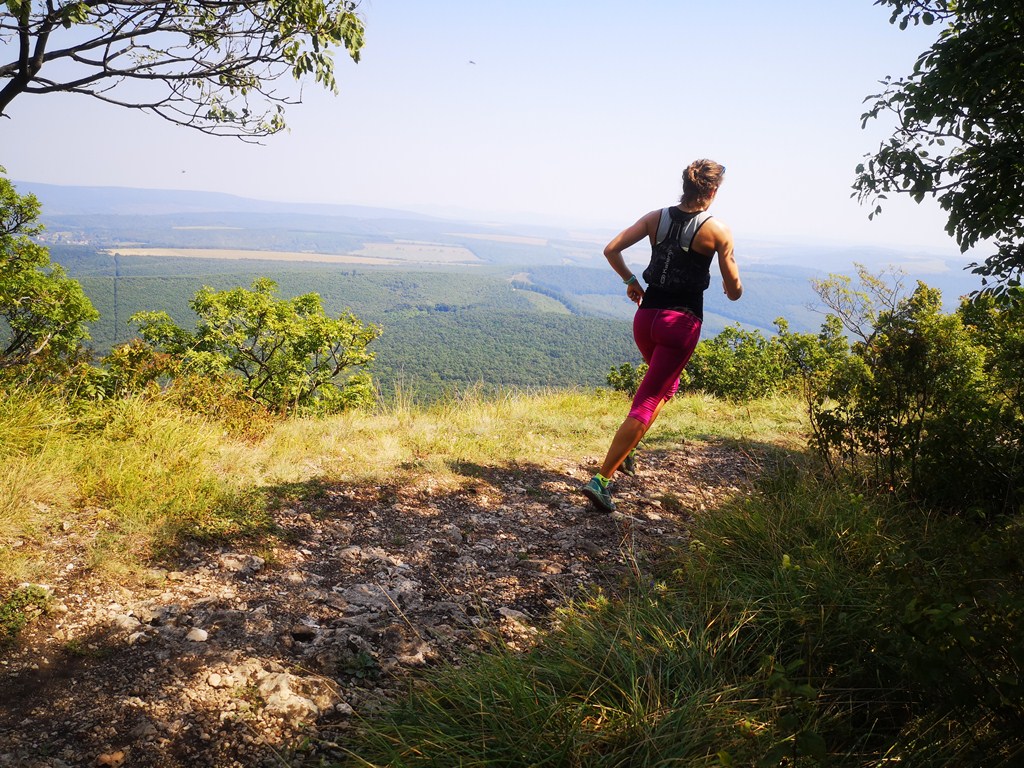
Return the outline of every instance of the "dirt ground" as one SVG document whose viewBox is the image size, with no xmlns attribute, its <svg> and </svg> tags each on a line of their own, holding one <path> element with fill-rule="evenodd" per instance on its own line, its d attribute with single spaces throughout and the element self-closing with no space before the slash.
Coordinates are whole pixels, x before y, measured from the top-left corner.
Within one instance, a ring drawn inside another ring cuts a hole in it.
<svg viewBox="0 0 1024 768">
<path fill-rule="evenodd" d="M 746 492 L 757 471 L 756 458 L 732 446 L 708 443 L 642 454 L 636 477 L 620 479 L 615 495 L 620 511 L 610 515 L 595 511 L 577 491 L 596 463 L 596 456 L 552 469 L 526 465 L 498 468 L 468 465 L 458 469 L 473 481 L 457 493 L 434 489 L 319 483 L 300 488 L 275 513 L 280 532 L 271 545 L 226 549 L 193 548 L 182 560 L 121 585 L 77 574 L 51 584 L 54 610 L 23 632 L 15 646 L 0 650 L 0 767 L 82 766 L 282 766 L 340 757 L 351 724 L 402 691 L 412 676 L 437 664 L 456 663 L 498 641 L 524 649 L 548 626 L 553 610 L 575 596 L 600 588 L 613 593 L 666 550 L 686 543 L 688 522 L 729 496 Z"/>
</svg>

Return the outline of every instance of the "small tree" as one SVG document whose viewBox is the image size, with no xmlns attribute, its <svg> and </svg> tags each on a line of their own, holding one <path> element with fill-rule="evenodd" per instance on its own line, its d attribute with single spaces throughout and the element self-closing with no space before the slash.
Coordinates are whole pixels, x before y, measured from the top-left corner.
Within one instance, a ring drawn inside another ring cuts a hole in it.
<svg viewBox="0 0 1024 768">
<path fill-rule="evenodd" d="M 855 263 L 858 283 L 848 276 L 840 274 L 829 274 L 827 278 L 810 280 L 811 286 L 823 303 L 830 311 L 829 317 L 835 318 L 848 333 L 862 344 L 870 344 L 880 312 L 895 312 L 905 294 L 903 283 L 904 271 L 894 267 L 882 270 L 877 274 L 872 274 L 863 264 Z"/>
<path fill-rule="evenodd" d="M 1024 371 L 1018 358 L 1004 353 L 1024 344 L 1018 328 L 1020 309 L 1010 305 L 1000 310 L 991 298 L 964 305 L 956 315 L 942 313 L 940 292 L 919 282 L 912 295 L 900 299 L 893 308 L 878 312 L 867 341 L 854 344 L 853 354 L 820 380 L 810 413 L 814 434 L 812 441 L 834 470 L 842 466 L 874 484 L 945 508 L 1005 512 L 1019 507 L 1023 472 L 1018 466 L 1022 437 L 1019 378 Z"/>
<path fill-rule="evenodd" d="M 85 324 L 99 317 L 78 282 L 67 277 L 61 267 L 50 263 L 48 250 L 32 241 L 31 236 L 39 233 L 42 227 L 36 223 L 40 208 L 38 200 L 32 195 L 21 196 L 7 179 L 0 175 L 0 370 L 16 371 L 22 378 L 51 366 L 64 366 L 75 357 L 83 340 L 89 338 Z"/>
<path fill-rule="evenodd" d="M 1009 300 L 997 299 L 991 296 L 978 296 L 964 302 L 958 311 L 959 316 L 985 351 L 984 370 L 991 399 L 986 434 L 978 434 L 982 430 L 975 430 L 973 444 L 977 446 L 977 455 L 982 456 L 986 472 L 979 479 L 985 486 L 992 505 L 1004 509 L 1019 509 L 1024 497 L 1024 289 L 1011 289 Z"/>
<path fill-rule="evenodd" d="M 143 312 L 132 316 L 145 340 L 178 360 L 181 371 L 210 375 L 232 374 L 240 376 L 251 396 L 275 410 L 286 411 L 308 409 L 329 413 L 368 402 L 372 397 L 369 376 L 363 369 L 342 380 L 342 373 L 370 365 L 374 356 L 367 347 L 380 333 L 376 327 L 363 324 L 350 312 L 333 319 L 324 314 L 319 295 L 312 293 L 285 300 L 275 297 L 277 285 L 267 277 L 254 280 L 251 289 L 237 288 L 224 291 L 203 287 L 190 304 L 200 320 L 194 333 L 177 326 L 165 312 Z"/>
<path fill-rule="evenodd" d="M 310 77 L 326 88 L 337 91 L 330 47 L 341 45 L 356 62 L 363 43 L 363 25 L 350 0 L 37 0 L 8 0 L 0 5 L 0 57 L 0 105 L 0 116 L 20 94 L 74 93 L 87 95 L 108 103 L 148 111 L 167 120 L 211 134 L 258 138 L 284 129 L 283 108 L 296 100 L 275 89 L 276 82 L 289 74 L 298 80 Z"/>
</svg>

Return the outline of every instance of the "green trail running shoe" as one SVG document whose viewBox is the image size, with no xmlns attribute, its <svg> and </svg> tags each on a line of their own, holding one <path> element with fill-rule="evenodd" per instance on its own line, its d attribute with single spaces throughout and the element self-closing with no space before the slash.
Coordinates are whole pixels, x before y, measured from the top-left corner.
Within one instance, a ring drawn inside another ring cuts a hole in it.
<svg viewBox="0 0 1024 768">
<path fill-rule="evenodd" d="M 610 489 L 603 485 L 597 477 L 594 478 L 581 488 L 582 493 L 586 496 L 601 510 L 607 512 L 614 512 L 616 508 L 614 503 L 611 498 Z"/>
<path fill-rule="evenodd" d="M 636 449 L 633 449 L 622 462 L 618 471 L 625 475 L 632 476 L 636 474 Z"/>
</svg>

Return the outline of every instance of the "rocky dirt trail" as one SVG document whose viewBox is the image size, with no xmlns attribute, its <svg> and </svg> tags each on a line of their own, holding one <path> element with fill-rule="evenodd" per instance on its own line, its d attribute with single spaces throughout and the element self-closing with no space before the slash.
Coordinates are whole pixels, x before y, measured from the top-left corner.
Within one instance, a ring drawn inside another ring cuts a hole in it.
<svg viewBox="0 0 1024 768">
<path fill-rule="evenodd" d="M 0 650 L 0 765 L 28 768 L 79 766 L 282 766 L 338 757 L 352 723 L 407 686 L 411 674 L 442 661 L 456 663 L 496 641 L 524 649 L 548 624 L 554 609 L 582 591 L 599 587 L 612 592 L 624 584 L 631 569 L 686 541 L 690 517 L 747 488 L 757 469 L 755 459 L 734 447 L 707 443 L 643 455 L 636 478 L 623 478 L 616 493 L 620 511 L 611 516 L 594 511 L 577 492 L 597 458 L 553 469 L 461 467 L 473 482 L 458 492 L 383 486 L 319 485 L 274 513 L 281 532 L 272 546 L 253 551 L 197 549 L 171 569 L 153 571 L 138 584 L 112 585 L 79 576 L 51 584 L 56 610 L 24 632 L 16 646 Z"/>
</svg>

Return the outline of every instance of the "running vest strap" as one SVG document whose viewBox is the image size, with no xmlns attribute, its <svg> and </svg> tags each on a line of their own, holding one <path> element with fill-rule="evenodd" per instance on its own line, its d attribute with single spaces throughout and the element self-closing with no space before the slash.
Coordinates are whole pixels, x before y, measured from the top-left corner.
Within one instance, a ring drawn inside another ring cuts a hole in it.
<svg viewBox="0 0 1024 768">
<path fill-rule="evenodd" d="M 705 211 L 688 213 L 674 207 L 662 209 L 655 244 L 652 249 L 651 262 L 642 274 L 648 288 L 641 306 L 645 308 L 664 309 L 686 309 L 701 318 L 703 313 L 703 293 L 710 285 L 710 265 L 714 255 L 705 255 L 691 250 L 692 241 L 701 227 L 712 215 Z"/>
</svg>

